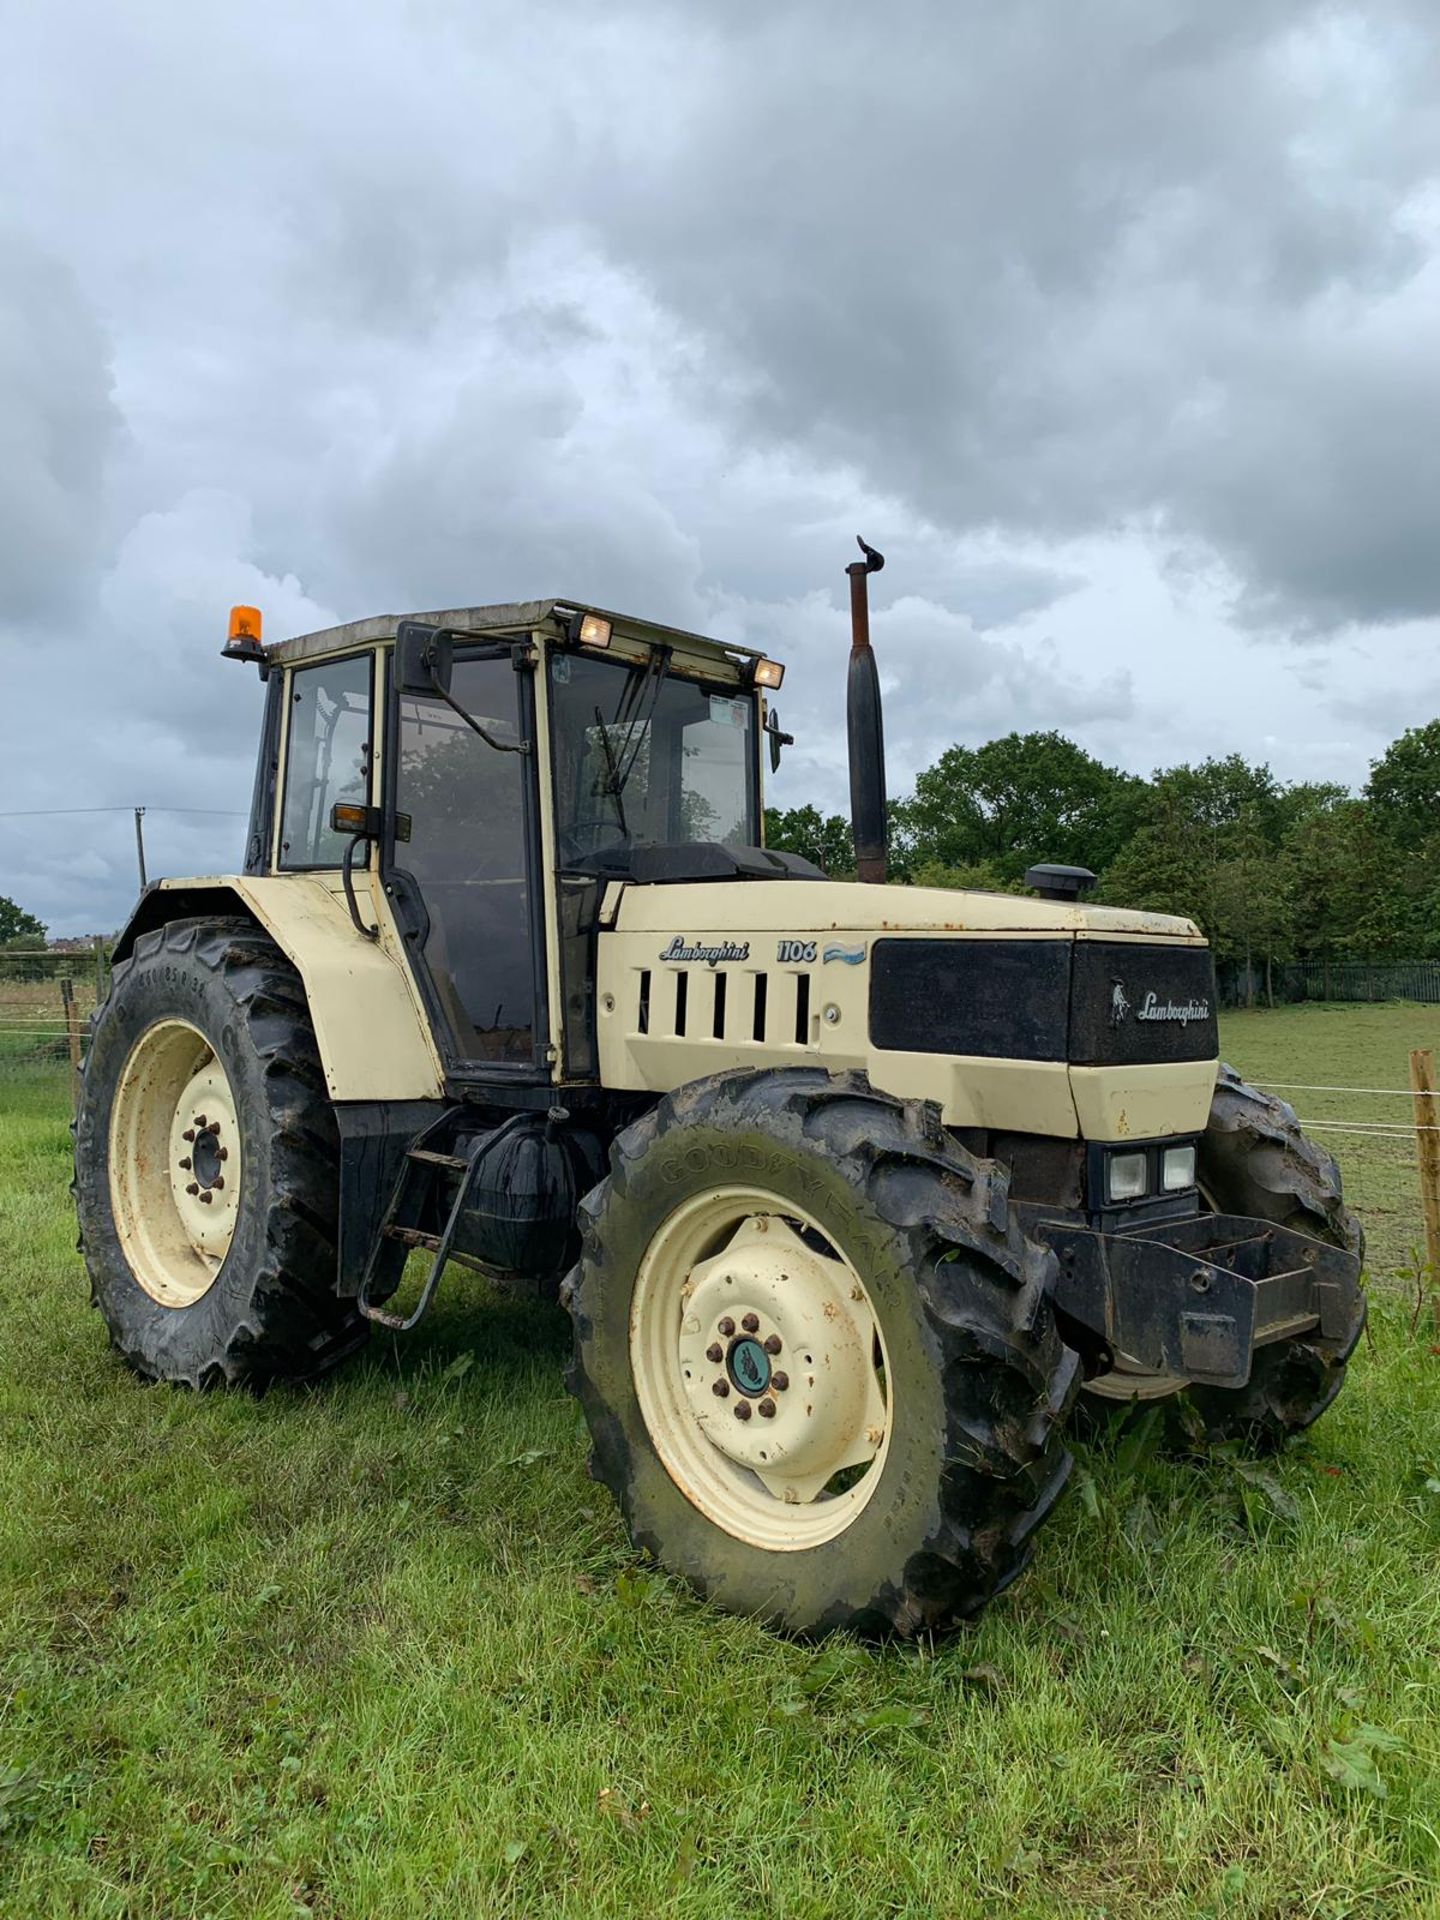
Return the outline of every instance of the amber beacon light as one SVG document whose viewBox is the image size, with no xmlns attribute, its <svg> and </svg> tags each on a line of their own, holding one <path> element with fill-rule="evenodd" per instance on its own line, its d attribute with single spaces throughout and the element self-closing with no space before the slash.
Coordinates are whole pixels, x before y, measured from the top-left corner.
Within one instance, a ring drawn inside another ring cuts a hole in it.
<svg viewBox="0 0 1440 1920">
<path fill-rule="evenodd" d="M 265 656 L 261 642 L 263 622 L 260 610 L 251 606 L 237 605 L 230 609 L 227 643 L 223 650 L 223 657 L 235 659 L 263 662 Z"/>
</svg>

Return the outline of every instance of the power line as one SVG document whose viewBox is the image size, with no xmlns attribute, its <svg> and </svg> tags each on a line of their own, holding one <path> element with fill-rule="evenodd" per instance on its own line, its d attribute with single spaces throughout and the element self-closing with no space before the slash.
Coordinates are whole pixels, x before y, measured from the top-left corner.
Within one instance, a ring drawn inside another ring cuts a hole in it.
<svg viewBox="0 0 1440 1920">
<path fill-rule="evenodd" d="M 65 815 L 116 813 L 131 813 L 136 810 L 128 805 L 16 810 L 0 810 L 0 819 L 28 817 L 55 817 Z M 143 811 L 173 814 L 236 818 L 248 817 L 244 810 L 164 806 L 147 806 Z"/>
</svg>

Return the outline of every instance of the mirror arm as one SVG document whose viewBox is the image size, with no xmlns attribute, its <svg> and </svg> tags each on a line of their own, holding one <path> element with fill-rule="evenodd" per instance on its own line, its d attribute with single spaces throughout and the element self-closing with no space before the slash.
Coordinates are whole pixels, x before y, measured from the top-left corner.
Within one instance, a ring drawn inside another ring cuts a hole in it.
<svg viewBox="0 0 1440 1920">
<path fill-rule="evenodd" d="M 530 742 L 507 743 L 496 738 L 480 725 L 448 691 L 437 684 L 434 689 L 435 695 L 443 701 L 490 747 L 499 752 L 526 754 L 530 752 Z"/>
<path fill-rule="evenodd" d="M 342 884 L 349 913 L 357 932 L 369 940 L 378 941 L 380 936 L 379 926 L 374 925 L 367 926 L 363 921 L 359 911 L 353 876 L 353 862 L 358 845 L 363 841 L 369 846 L 373 844 L 372 835 L 362 831 L 352 835 L 346 844 L 342 862 Z"/>
</svg>

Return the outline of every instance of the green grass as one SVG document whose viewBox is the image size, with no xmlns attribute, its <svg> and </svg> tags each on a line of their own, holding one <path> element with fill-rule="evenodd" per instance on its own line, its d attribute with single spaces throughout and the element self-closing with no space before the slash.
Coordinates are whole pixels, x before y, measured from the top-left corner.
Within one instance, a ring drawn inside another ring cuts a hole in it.
<svg viewBox="0 0 1440 1920">
<path fill-rule="evenodd" d="M 1228 1465 L 1089 1453 L 1025 1580 L 972 1630 L 919 1649 L 805 1648 L 701 1608 L 669 1580 L 636 1566 L 607 1498 L 585 1479 L 581 1421 L 560 1385 L 567 1331 L 557 1311 L 508 1301 L 457 1275 L 425 1328 L 403 1345 L 383 1340 L 323 1390 L 250 1400 L 142 1388 L 109 1355 L 73 1250 L 63 1072 L 12 1070 L 0 1087 L 0 1914 L 18 1916 L 706 1915 L 1300 1916 L 1440 1913 L 1440 1361 L 1399 1290 L 1378 1286 L 1372 1337 L 1335 1412 L 1258 1481 Z M 1432 1010 L 1325 1008 L 1232 1019 L 1226 1051 L 1257 1077 L 1404 1085 L 1405 1051 L 1435 1033 Z M 1385 1258 L 1403 1260 L 1418 1228 L 1377 1147 L 1351 1182 L 1382 1209 Z"/>
</svg>

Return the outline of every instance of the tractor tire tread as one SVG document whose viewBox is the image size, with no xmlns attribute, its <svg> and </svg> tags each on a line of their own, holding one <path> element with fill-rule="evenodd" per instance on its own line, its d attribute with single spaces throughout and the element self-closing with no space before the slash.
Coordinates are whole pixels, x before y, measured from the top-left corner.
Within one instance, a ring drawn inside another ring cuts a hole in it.
<svg viewBox="0 0 1440 1920">
<path fill-rule="evenodd" d="M 146 1336 L 148 1315 L 123 1310 L 136 1284 L 119 1285 L 91 1224 L 110 1216 L 97 1152 L 82 1152 L 79 1126 L 73 1188 L 81 1223 L 79 1246 L 89 1274 L 92 1304 L 104 1311 L 114 1348 L 140 1377 L 204 1390 L 221 1384 L 261 1391 L 278 1380 L 307 1380 L 330 1370 L 366 1342 L 369 1323 L 335 1290 L 338 1138 L 300 977 L 272 940 L 246 919 L 226 918 L 177 919 L 138 936 L 131 957 L 114 965 L 107 1004 L 98 1010 L 82 1071 L 81 1112 L 103 1099 L 107 1118 L 113 1088 L 89 1085 L 96 1042 L 108 1014 L 147 960 L 182 958 L 222 982 L 259 1067 L 270 1112 L 258 1118 L 268 1160 L 267 1202 L 258 1261 L 250 1278 L 248 1304 L 237 1310 L 211 1348 L 179 1359 L 172 1345 L 161 1357 Z"/>
<path fill-rule="evenodd" d="M 801 1627 L 818 1634 L 843 1626 L 869 1634 L 912 1636 L 971 1617 L 1019 1574 L 1030 1557 L 1032 1537 L 1062 1492 L 1071 1462 L 1062 1442 L 1065 1419 L 1079 1386 L 1079 1357 L 1063 1343 L 1048 1302 L 1055 1256 L 1025 1236 L 1010 1209 L 1004 1169 L 970 1155 L 942 1130 L 936 1108 L 875 1091 L 859 1073 L 832 1075 L 818 1069 L 783 1068 L 721 1075 L 679 1089 L 617 1136 L 608 1177 L 583 1203 L 584 1251 L 566 1290 L 576 1320 L 576 1354 L 569 1382 L 584 1406 L 593 1436 L 592 1472 L 614 1493 L 639 1544 L 663 1562 L 666 1542 L 646 1533 L 634 1512 L 631 1443 L 586 1368 L 586 1329 L 606 1292 L 629 1293 L 631 1274 L 613 1270 L 607 1243 L 608 1213 L 657 1143 L 675 1128 L 756 1124 L 824 1158 L 892 1233 L 896 1260 L 908 1273 L 943 1375 L 945 1416 L 933 1527 L 923 1546 L 904 1565 L 877 1569 L 869 1606 L 836 1605 Z M 685 1572 L 702 1595 L 709 1590 L 704 1569 Z"/>
</svg>

